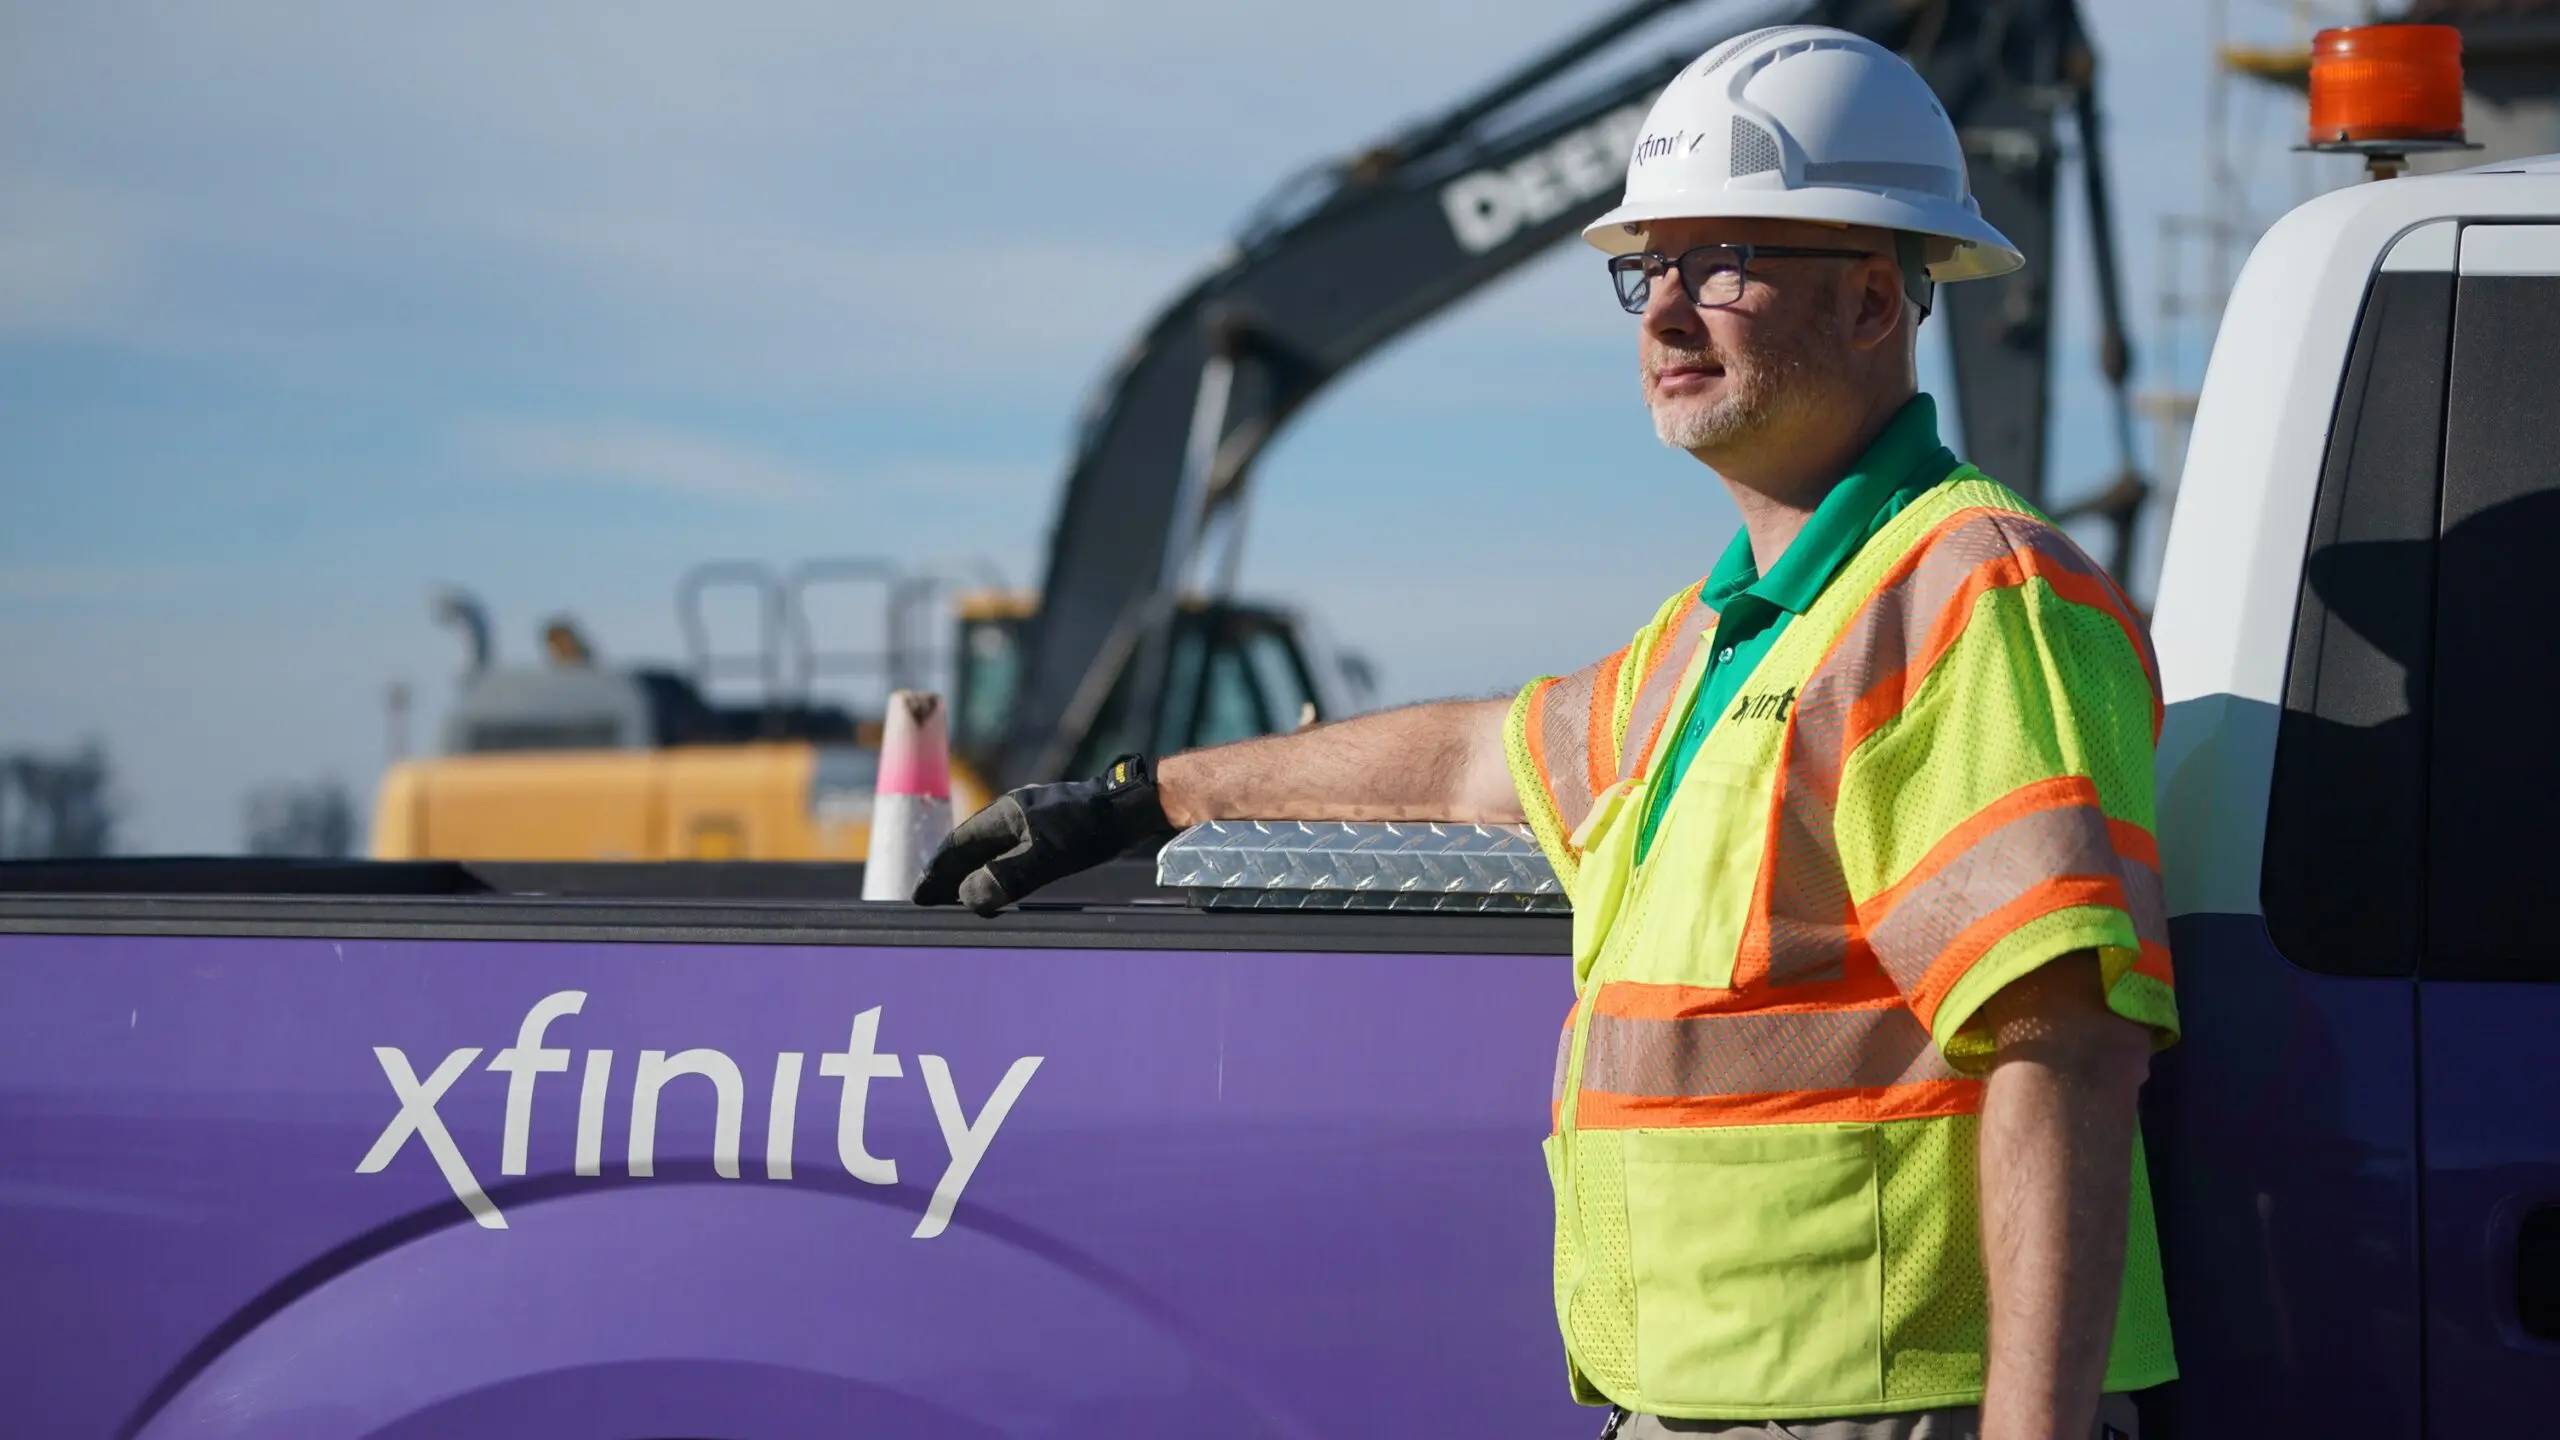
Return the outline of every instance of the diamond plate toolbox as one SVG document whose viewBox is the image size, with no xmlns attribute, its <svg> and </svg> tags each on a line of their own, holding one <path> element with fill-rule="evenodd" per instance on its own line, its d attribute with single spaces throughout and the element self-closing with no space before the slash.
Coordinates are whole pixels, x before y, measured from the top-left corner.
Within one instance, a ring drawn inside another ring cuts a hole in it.
<svg viewBox="0 0 2560 1440">
<path fill-rule="evenodd" d="M 1258 908 L 1563 913 L 1570 909 L 1556 876 L 1526 827 L 1430 823 L 1213 821 L 1188 829 L 1165 846 L 1158 856 L 1158 884 L 1184 889 L 1193 903 L 1208 908 Z"/>
</svg>

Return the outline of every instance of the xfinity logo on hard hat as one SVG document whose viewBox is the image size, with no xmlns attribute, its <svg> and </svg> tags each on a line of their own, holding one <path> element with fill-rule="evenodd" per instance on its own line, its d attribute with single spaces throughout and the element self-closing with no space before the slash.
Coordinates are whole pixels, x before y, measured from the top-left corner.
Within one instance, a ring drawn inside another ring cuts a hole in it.
<svg viewBox="0 0 2560 1440">
<path fill-rule="evenodd" d="M 1571 207 L 1608 192 L 1621 178 L 1615 163 L 1643 130 L 1645 110 L 1627 105 L 1502 168 L 1473 171 L 1446 185 L 1440 199 L 1458 243 L 1470 254 L 1482 254 L 1508 241 L 1523 227 L 1544 222 Z"/>
<path fill-rule="evenodd" d="M 506 1221 L 457 1145 L 438 1108 L 482 1052 L 480 1047 L 455 1048 L 422 1079 L 403 1048 L 376 1045 L 373 1051 L 400 1108 L 356 1168 L 356 1174 L 379 1174 L 416 1138 L 467 1211 L 483 1228 L 506 1229 Z M 671 1082 L 690 1076 L 709 1083 L 714 1098 L 713 1169 L 722 1178 L 739 1179 L 747 1077 L 733 1057 L 713 1048 L 639 1051 L 627 1113 L 626 1174 L 653 1177 L 660 1098 Z M 1013 1062 L 971 1119 L 945 1057 L 927 1054 L 915 1057 L 949 1156 L 913 1238 L 930 1239 L 945 1231 L 963 1191 L 1044 1057 L 1028 1055 Z M 883 1009 L 875 1006 L 853 1017 L 845 1048 L 819 1055 L 819 1074 L 841 1082 L 836 1131 L 837 1160 L 852 1177 L 870 1185 L 895 1185 L 901 1176 L 897 1159 L 870 1154 L 864 1133 L 870 1084 L 905 1077 L 902 1057 L 877 1049 Z M 507 1075 L 499 1175 L 528 1174 L 533 1099 L 539 1075 L 569 1071 L 574 1051 L 544 1045 L 550 1025 L 580 1012 L 587 992 L 566 989 L 543 997 L 525 1014 L 513 1046 L 500 1050 L 484 1068 Z M 765 1179 L 787 1181 L 795 1174 L 795 1135 L 805 1053 L 786 1050 L 772 1060 L 764 1160 Z M 589 1049 L 582 1068 L 573 1167 L 579 1176 L 601 1176 L 614 1050 Z"/>
<path fill-rule="evenodd" d="M 1652 159 L 1671 156 L 1686 131 L 1676 131 L 1668 136 L 1648 134 L 1636 145 L 1633 158 L 1635 164 L 1641 165 Z"/>
</svg>

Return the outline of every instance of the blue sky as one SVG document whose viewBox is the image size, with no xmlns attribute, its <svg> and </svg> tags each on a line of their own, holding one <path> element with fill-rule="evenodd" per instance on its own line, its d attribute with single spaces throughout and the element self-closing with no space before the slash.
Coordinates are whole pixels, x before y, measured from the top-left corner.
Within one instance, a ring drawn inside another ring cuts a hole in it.
<svg viewBox="0 0 2560 1440">
<path fill-rule="evenodd" d="M 526 659 L 540 618 L 568 609 L 619 659 L 674 655 L 673 582 L 695 559 L 860 554 L 987 559 L 1030 584 L 1079 401 L 1116 352 L 1281 176 L 1449 102 L 1597 12 L 1597 5 L 1500 0 L 1202 6 L 1139 1 L 365 6 L 235 0 L 201 7 L 4 0 L 0 24 L 0 750 L 103 737 L 120 769 L 129 847 L 210 852 L 238 844 L 242 796 L 260 782 L 334 775 L 368 793 L 383 760 L 382 688 L 406 681 L 430 737 L 459 657 L 424 614 L 431 585 L 460 582 L 488 599 L 507 655 Z M 1298 604 L 1379 664 L 1389 699 L 1494 691 L 1615 647 L 1672 588 L 1704 572 L 1735 523 L 1712 476 L 1654 442 L 1635 393 L 1628 331 L 1587 253 L 1561 249 L 1357 371 L 1286 434 L 1260 467 L 1243 589 Z M 2107 72 L 2131 303 L 2148 333 L 2159 213 L 2199 209 L 2204 0 L 2088 0 Z M 2076 212 L 2065 237 L 2054 489 L 2065 496 L 2108 463 Z M 2275 161 L 2262 197 L 2334 178 Z M 2284 11 L 2235 7 L 2240 29 L 2280 34 Z M 2279 135 L 2281 108 L 2249 101 L 2243 123 Z"/>
</svg>

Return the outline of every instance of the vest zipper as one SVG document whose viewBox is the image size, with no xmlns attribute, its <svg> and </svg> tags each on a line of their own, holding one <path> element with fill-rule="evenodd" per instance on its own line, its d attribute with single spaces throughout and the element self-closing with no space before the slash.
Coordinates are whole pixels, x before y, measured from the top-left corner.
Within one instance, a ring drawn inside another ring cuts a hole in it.
<svg viewBox="0 0 2560 1440">
<path fill-rule="evenodd" d="M 1578 1130 L 1578 1109 L 1593 1014 L 1599 990 L 1607 981 L 1608 962 L 1624 936 L 1615 924 L 1593 960 L 1592 969 L 1576 999 L 1574 1036 L 1558 1118 L 1558 1201 L 1569 1211 L 1574 1257 L 1566 1288 L 1561 1323 L 1571 1337 L 1579 1294 L 1588 1278 L 1590 1248 L 1579 1195 L 1573 1138 Z M 1635 822 L 1640 828 L 1635 842 L 1640 853 L 1632 857 L 1620 902 L 1622 907 L 1635 902 L 1650 848 L 1643 843 L 1641 828 L 1653 801 L 1652 787 L 1660 778 L 1657 767 L 1662 757 L 1658 753 L 1646 756 L 1644 765 L 1633 778 L 1643 792 Z M 1712 628 L 1693 655 L 1681 681 L 1679 713 L 1683 727 L 1700 693 L 1711 656 Z"/>
</svg>

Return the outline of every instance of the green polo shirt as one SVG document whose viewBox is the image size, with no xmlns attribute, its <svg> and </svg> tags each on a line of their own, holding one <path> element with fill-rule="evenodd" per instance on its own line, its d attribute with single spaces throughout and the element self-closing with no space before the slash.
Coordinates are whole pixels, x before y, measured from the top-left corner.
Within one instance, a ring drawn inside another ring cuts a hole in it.
<svg viewBox="0 0 2560 1440">
<path fill-rule="evenodd" d="M 1916 497 L 1945 480 L 1960 464 L 1939 439 L 1933 399 L 1920 393 L 1902 407 L 1832 490 L 1765 576 L 1759 573 L 1746 531 L 1738 531 L 1699 591 L 1702 604 L 1719 615 L 1708 649 L 1707 671 L 1683 720 L 1663 781 L 1652 788 L 1638 839 L 1638 860 L 1647 852 L 1664 808 L 1716 719 L 1729 706 L 1790 621 L 1808 609 L 1851 557 Z"/>
</svg>

